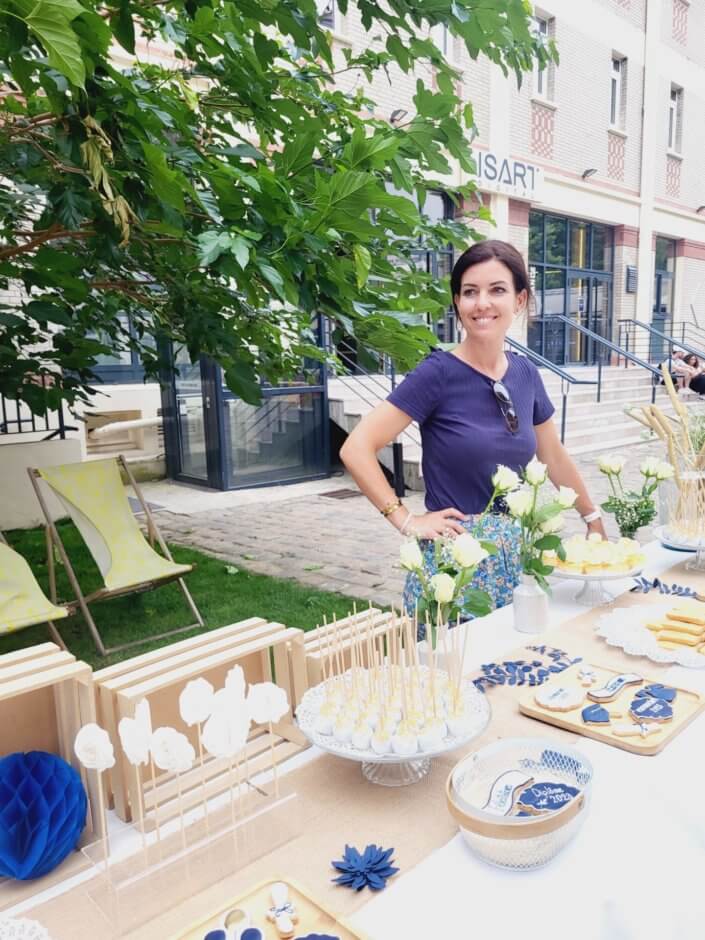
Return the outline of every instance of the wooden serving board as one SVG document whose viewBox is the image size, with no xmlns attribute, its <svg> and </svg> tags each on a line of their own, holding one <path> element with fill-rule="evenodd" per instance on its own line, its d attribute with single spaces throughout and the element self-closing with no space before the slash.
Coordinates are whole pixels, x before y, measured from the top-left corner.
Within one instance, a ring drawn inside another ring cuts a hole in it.
<svg viewBox="0 0 705 940">
<path fill-rule="evenodd" d="M 705 699 L 697 693 L 676 687 L 677 695 L 672 703 L 673 719 L 661 723 L 663 730 L 645 737 L 638 736 L 624 737 L 614 734 L 611 728 L 614 724 L 630 723 L 629 707 L 637 692 L 649 684 L 656 684 L 660 681 L 643 676 L 644 684 L 625 687 L 613 701 L 603 704 L 612 717 L 609 725 L 584 723 L 581 714 L 583 708 L 594 703 L 588 697 L 588 692 L 601 687 L 611 678 L 620 674 L 618 670 L 590 664 L 598 679 L 589 687 L 582 686 L 578 674 L 582 663 L 557 674 L 541 686 L 523 690 L 519 699 L 520 712 L 529 717 L 640 755 L 652 756 L 661 752 L 670 741 L 705 709 Z M 539 705 L 534 698 L 539 690 L 562 687 L 584 691 L 584 703 L 569 711 L 553 711 Z M 639 670 L 629 670 L 639 675 Z"/>
<path fill-rule="evenodd" d="M 173 940 L 203 940 L 208 932 L 223 927 L 225 918 L 228 912 L 236 908 L 244 909 L 250 916 L 252 926 L 256 926 L 262 931 L 264 940 L 279 940 L 279 935 L 274 925 L 268 921 L 266 916 L 271 904 L 271 887 L 278 879 L 272 879 L 261 883 L 247 893 L 237 898 L 198 924 L 189 928 L 186 933 L 180 934 Z M 289 889 L 289 899 L 294 906 L 298 915 L 298 921 L 295 927 L 295 937 L 304 937 L 311 933 L 329 934 L 343 940 L 364 940 L 363 935 L 353 930 L 345 921 L 326 910 L 297 884 L 287 879 L 285 882 Z"/>
</svg>

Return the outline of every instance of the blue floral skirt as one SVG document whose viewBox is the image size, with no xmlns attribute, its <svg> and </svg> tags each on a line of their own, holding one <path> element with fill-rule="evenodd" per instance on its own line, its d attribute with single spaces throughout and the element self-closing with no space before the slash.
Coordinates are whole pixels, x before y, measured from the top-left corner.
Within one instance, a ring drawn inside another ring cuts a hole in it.
<svg viewBox="0 0 705 940">
<path fill-rule="evenodd" d="M 496 609 L 511 603 L 513 591 L 519 582 L 521 571 L 519 545 L 520 529 L 516 521 L 508 514 L 489 514 L 483 519 L 479 533 L 474 531 L 480 515 L 471 516 L 468 520 L 461 521 L 461 525 L 475 537 L 495 543 L 497 552 L 481 562 L 469 587 L 484 590 L 489 594 Z M 403 593 L 403 606 L 408 615 L 413 616 L 416 604 L 421 594 L 421 583 L 415 572 L 408 572 Z M 422 539 L 419 543 L 424 559 L 424 570 L 427 578 L 437 573 L 435 562 L 435 542 L 429 539 Z M 463 611 L 462 621 L 474 619 L 474 615 L 468 611 Z M 425 627 L 419 623 L 419 639 L 425 638 Z"/>
</svg>

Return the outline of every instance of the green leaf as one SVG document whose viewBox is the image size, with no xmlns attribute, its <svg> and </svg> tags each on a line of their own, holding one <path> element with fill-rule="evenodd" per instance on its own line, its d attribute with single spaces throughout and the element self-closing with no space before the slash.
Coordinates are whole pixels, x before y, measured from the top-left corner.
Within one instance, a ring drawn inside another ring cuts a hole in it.
<svg viewBox="0 0 705 940">
<path fill-rule="evenodd" d="M 249 261 L 250 249 L 250 245 L 245 239 L 240 236 L 235 236 L 231 241 L 230 249 L 240 267 L 244 270 Z"/>
<path fill-rule="evenodd" d="M 24 19 L 30 30 L 40 41 L 47 53 L 49 64 L 76 85 L 84 88 L 86 72 L 79 41 L 69 22 L 85 10 L 74 0 L 39 0 L 30 15 Z"/>
<path fill-rule="evenodd" d="M 111 23 L 115 37 L 122 47 L 132 55 L 135 51 L 135 36 L 134 25 L 129 4 L 129 0 L 120 0 L 119 8 L 111 18 Z"/>
<path fill-rule="evenodd" d="M 261 387 L 255 376 L 251 367 L 246 365 L 239 365 L 227 368 L 224 372 L 225 382 L 230 390 L 248 404 L 257 405 L 261 404 Z"/>
<path fill-rule="evenodd" d="M 184 196 L 180 174 L 168 167 L 165 153 L 158 147 L 144 141 L 142 147 L 149 170 L 156 195 L 168 205 L 182 212 L 185 210 Z"/>
<path fill-rule="evenodd" d="M 259 261 L 257 266 L 264 277 L 267 281 L 274 289 L 278 295 L 282 300 L 286 300 L 286 297 L 283 278 L 275 268 L 263 261 Z"/>
<path fill-rule="evenodd" d="M 357 244 L 353 248 L 354 260 L 355 264 L 358 288 L 362 288 L 367 281 L 371 267 L 372 259 L 369 251 L 365 246 Z"/>
<path fill-rule="evenodd" d="M 490 555 L 497 554 L 499 550 L 497 545 L 493 542 L 488 541 L 480 539 L 479 542 L 482 548 Z"/>
<path fill-rule="evenodd" d="M 534 544 L 535 548 L 541 551 L 557 550 L 561 544 L 561 540 L 559 536 L 555 534 L 548 534 L 538 539 Z"/>
<path fill-rule="evenodd" d="M 477 617 L 481 617 L 487 615 L 495 608 L 492 600 L 488 593 L 479 589 L 473 588 L 469 588 L 465 591 L 464 598 L 464 608 L 468 610 Z"/>
</svg>

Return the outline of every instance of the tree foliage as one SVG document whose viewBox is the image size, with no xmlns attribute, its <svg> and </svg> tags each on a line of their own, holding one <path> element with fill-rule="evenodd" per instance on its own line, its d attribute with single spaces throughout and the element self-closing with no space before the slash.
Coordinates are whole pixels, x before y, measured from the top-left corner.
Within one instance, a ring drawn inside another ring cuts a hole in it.
<svg viewBox="0 0 705 940">
<path fill-rule="evenodd" d="M 456 96 L 456 75 L 427 36 L 427 27 L 443 22 L 475 58 L 482 55 L 517 75 L 554 55 L 530 30 L 530 7 L 520 0 L 356 0 L 370 43 L 365 52 L 334 61 L 331 35 L 321 28 L 313 0 L 0 0 L 0 299 L 0 392 L 40 410 L 60 399 L 88 399 L 97 355 L 126 348 L 139 350 L 149 373 L 159 368 L 151 337 L 160 332 L 185 347 L 193 360 L 206 353 L 222 364 L 229 387 L 247 401 L 257 401 L 260 381 L 276 383 L 298 371 L 302 355 L 321 357 L 311 331 L 312 316 L 323 313 L 363 347 L 391 354 L 402 369 L 412 365 L 433 341 L 422 315 L 440 313 L 446 305 L 445 289 L 414 268 L 414 246 L 464 245 L 472 234 L 464 220 L 431 224 L 421 212 L 430 183 L 450 174 L 452 163 L 472 172 L 473 109 Z M 435 69 L 434 89 L 418 81 L 412 114 L 395 123 L 377 117 L 363 91 L 343 93 L 335 77 L 356 72 L 369 79 L 396 66 L 408 74 L 421 62 Z M 166 67 L 135 59 L 129 67 L 117 67 L 115 49 L 134 55 L 140 38 L 166 40 L 174 53 Z M 48 391 L 28 379 L 49 371 L 59 378 Z M 1 292 L 22 284 L 20 308 Z M 124 313 L 130 316 L 134 330 L 126 331 Z"/>
</svg>

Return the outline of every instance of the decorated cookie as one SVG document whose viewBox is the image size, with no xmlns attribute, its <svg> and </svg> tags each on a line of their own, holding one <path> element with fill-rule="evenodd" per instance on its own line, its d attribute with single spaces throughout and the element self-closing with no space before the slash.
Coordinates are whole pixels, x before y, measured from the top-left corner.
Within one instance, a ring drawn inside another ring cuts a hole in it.
<svg viewBox="0 0 705 940">
<path fill-rule="evenodd" d="M 593 668 L 587 665 L 580 668 L 578 672 L 578 677 L 582 686 L 588 687 L 594 684 L 597 680 L 597 675 Z"/>
<path fill-rule="evenodd" d="M 561 782 L 548 782 L 544 781 L 535 783 L 524 790 L 519 797 L 517 804 L 518 815 L 541 815 L 559 810 L 573 799 L 580 792 L 578 788 L 570 786 Z"/>
<path fill-rule="evenodd" d="M 675 700 L 677 693 L 677 689 L 660 684 L 651 684 L 639 690 L 635 693 L 635 698 L 642 698 L 648 696 L 659 699 L 663 701 L 671 703 Z"/>
<path fill-rule="evenodd" d="M 650 724 L 645 722 L 639 723 L 622 723 L 612 726 L 611 731 L 616 735 L 622 737 L 630 737 L 639 736 L 645 738 L 652 734 L 658 733 L 662 731 L 662 726 L 654 723 Z"/>
<path fill-rule="evenodd" d="M 614 676 L 602 687 L 591 691 L 587 693 L 589 699 L 593 701 L 603 703 L 613 701 L 625 687 L 632 685 L 637 685 L 643 683 L 643 678 L 635 674 L 626 673 Z"/>
<path fill-rule="evenodd" d="M 583 722 L 587 724 L 609 724 L 610 720 L 610 713 L 601 705 L 596 703 L 583 708 L 581 714 Z"/>
<path fill-rule="evenodd" d="M 509 770 L 502 774 L 493 782 L 487 802 L 482 809 L 489 813 L 500 816 L 509 816 L 522 789 L 534 782 L 534 778 L 521 771 Z"/>
<path fill-rule="evenodd" d="M 551 711 L 555 711 L 564 712 L 573 710 L 583 704 L 585 696 L 583 692 L 577 689 L 573 689 L 560 686 L 558 687 L 545 687 L 538 690 L 535 695 L 535 700 L 538 705 Z"/>
<path fill-rule="evenodd" d="M 670 721 L 673 717 L 673 710 L 670 703 L 661 699 L 648 696 L 635 697 L 630 706 L 629 713 L 632 718 L 639 723 L 649 721 L 661 722 Z"/>
</svg>

